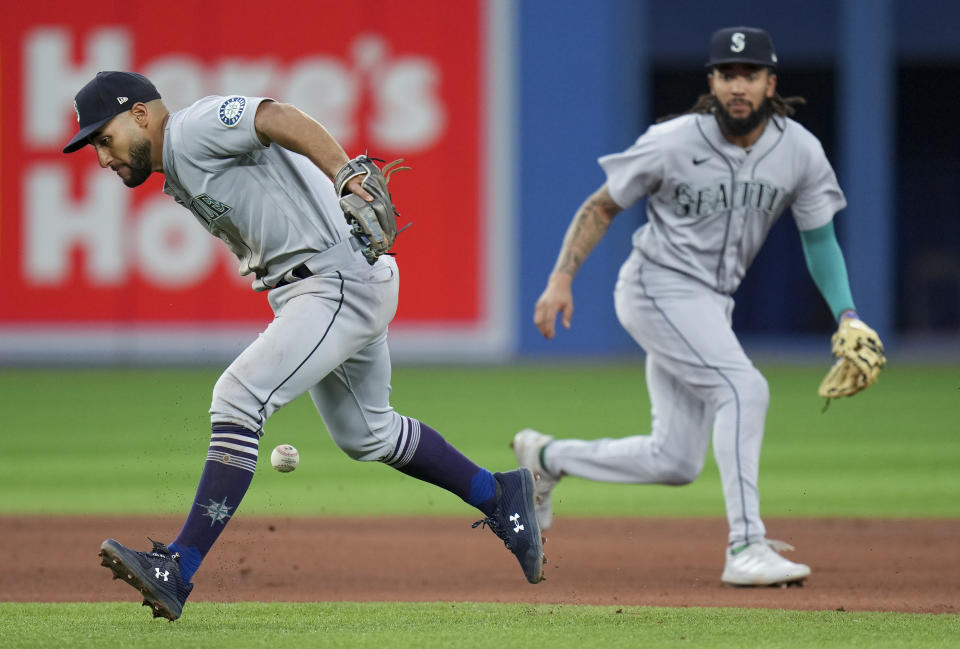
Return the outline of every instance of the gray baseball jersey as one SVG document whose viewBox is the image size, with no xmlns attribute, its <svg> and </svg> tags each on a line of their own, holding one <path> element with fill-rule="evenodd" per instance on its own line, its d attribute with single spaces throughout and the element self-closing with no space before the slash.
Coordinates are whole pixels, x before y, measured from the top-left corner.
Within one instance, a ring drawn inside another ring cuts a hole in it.
<svg viewBox="0 0 960 649">
<path fill-rule="evenodd" d="M 626 209 L 647 195 L 648 222 L 637 230 L 632 241 L 648 260 L 691 276 L 722 293 L 733 294 L 777 218 L 790 206 L 799 230 L 810 230 L 825 225 L 847 203 L 818 139 L 798 123 L 788 118 L 772 117 L 759 140 L 748 150 L 727 141 L 713 115 L 689 114 L 650 127 L 627 151 L 600 158 L 612 199 Z"/>
<path fill-rule="evenodd" d="M 225 242 L 239 259 L 241 275 L 254 273 L 253 289 L 262 291 L 274 286 L 287 271 L 351 236 L 330 179 L 307 158 L 276 145 L 264 147 L 256 134 L 254 120 L 257 108 L 266 98 L 235 96 L 208 96 L 171 115 L 166 126 L 163 151 L 164 191 L 190 210 L 205 228 Z"/>
</svg>

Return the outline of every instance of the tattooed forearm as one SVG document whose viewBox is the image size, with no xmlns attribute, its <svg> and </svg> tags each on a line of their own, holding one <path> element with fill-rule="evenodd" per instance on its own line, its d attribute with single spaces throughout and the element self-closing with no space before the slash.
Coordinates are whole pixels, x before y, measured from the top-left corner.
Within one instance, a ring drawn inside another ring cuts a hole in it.
<svg viewBox="0 0 960 649">
<path fill-rule="evenodd" d="M 573 276 L 605 234 L 612 220 L 621 209 L 611 198 L 605 184 L 586 200 L 576 213 L 566 233 L 561 250 L 553 272 L 561 272 Z"/>
</svg>

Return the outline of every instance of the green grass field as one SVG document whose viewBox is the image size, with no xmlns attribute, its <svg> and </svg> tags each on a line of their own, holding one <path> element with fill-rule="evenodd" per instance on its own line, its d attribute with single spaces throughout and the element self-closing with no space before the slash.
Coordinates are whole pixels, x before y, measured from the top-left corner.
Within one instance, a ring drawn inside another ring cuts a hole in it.
<svg viewBox="0 0 960 649">
<path fill-rule="evenodd" d="M 176 624 L 148 620 L 146 611 L 130 611 L 130 604 L 0 604 L 0 647 L 237 647 L 282 646 L 554 647 L 953 647 L 960 636 L 960 616 L 717 609 L 673 609 L 503 605 L 483 604 L 216 604 L 199 602 Z M 0 446 L 0 514 L 111 513 L 178 513 L 192 496 L 205 456 L 209 432 L 206 410 L 218 370 L 84 370 L 0 370 L 0 394 L 5 405 Z M 960 370 L 943 366 L 894 366 L 885 371 L 877 385 L 855 398 L 836 401 L 824 414 L 815 390 L 824 368 L 763 366 L 773 394 L 761 464 L 761 493 L 765 516 L 960 517 L 960 439 L 957 434 Z M 393 376 L 393 404 L 400 411 L 427 421 L 475 461 L 495 471 L 514 467 L 508 443 L 516 429 L 531 426 L 558 436 L 589 438 L 649 432 L 649 408 L 641 367 L 634 365 L 532 365 L 494 368 L 398 367 Z M 457 498 L 380 465 L 352 462 L 334 446 L 309 400 L 303 397 L 270 419 L 262 447 L 291 442 L 302 451 L 301 468 L 283 476 L 262 462 L 242 512 L 298 515 L 461 514 L 468 510 Z M 717 469 L 710 458 L 699 481 L 682 488 L 611 485 L 579 481 L 562 484 L 564 515 L 723 516 Z"/>
<path fill-rule="evenodd" d="M 928 649 L 955 647 L 960 628 L 957 616 L 834 612 L 805 612 L 719 608 L 657 608 L 445 603 L 225 604 L 199 602 L 190 605 L 189 614 L 172 624 L 160 620 L 150 623 L 130 613 L 130 604 L 0 604 L 0 646 L 36 649 L 169 649 L 173 647 L 200 647 L 214 649 L 342 647 L 352 649 L 392 649 L 434 647 L 473 649 L 515 647 L 562 649 L 659 647 L 729 649 L 793 649 L 799 647 L 866 649 L 881 647 L 921 647 Z"/>
<path fill-rule="evenodd" d="M 6 404 L 0 448 L 0 513 L 178 513 L 194 491 L 210 436 L 207 409 L 218 370 L 0 370 L 0 391 Z M 760 480 L 764 514 L 770 516 L 926 517 L 960 515 L 960 438 L 957 434 L 957 414 L 960 410 L 960 371 L 949 367 L 891 367 L 876 386 L 856 397 L 835 401 L 825 414 L 815 391 L 823 370 L 815 367 L 763 367 L 773 394 L 764 443 Z M 589 438 L 649 433 L 649 403 L 640 366 L 555 366 L 499 368 L 399 368 L 393 376 L 393 404 L 400 411 L 430 423 L 473 460 L 495 471 L 514 467 L 508 443 L 515 431 L 527 425 L 558 436 Z M 291 475 L 270 471 L 264 457 L 242 509 L 245 513 L 326 514 L 458 514 L 466 507 L 458 498 L 383 466 L 350 461 L 332 442 L 308 397 L 301 397 L 271 418 L 261 445 L 267 451 L 279 443 L 291 443 L 301 450 L 301 467 Z M 718 474 L 711 455 L 701 478 L 685 488 L 615 485 L 578 481 L 574 489 L 561 484 L 566 515 L 716 516 L 723 511 Z"/>
</svg>

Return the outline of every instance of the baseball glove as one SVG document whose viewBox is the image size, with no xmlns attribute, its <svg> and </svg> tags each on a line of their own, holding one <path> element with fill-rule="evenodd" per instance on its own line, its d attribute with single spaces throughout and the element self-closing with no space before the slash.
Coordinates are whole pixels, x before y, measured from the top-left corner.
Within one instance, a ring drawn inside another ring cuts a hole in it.
<svg viewBox="0 0 960 649">
<path fill-rule="evenodd" d="M 833 355 L 837 358 L 820 385 L 818 392 L 820 396 L 830 399 L 845 396 L 851 396 L 865 389 L 874 383 L 886 362 L 883 345 L 877 333 L 863 322 L 855 317 L 843 317 L 838 329 L 831 338 Z"/>
<path fill-rule="evenodd" d="M 382 170 L 378 168 L 373 159 L 364 154 L 351 160 L 335 175 L 334 184 L 341 208 L 354 236 L 361 241 L 363 254 L 371 265 L 382 255 L 388 252 L 392 246 L 397 234 L 396 212 L 388 188 L 390 174 L 411 167 L 397 167 L 403 160 L 399 159 L 385 165 Z M 361 186 L 375 198 L 369 202 L 347 190 L 346 186 L 350 179 L 365 174 Z"/>
</svg>

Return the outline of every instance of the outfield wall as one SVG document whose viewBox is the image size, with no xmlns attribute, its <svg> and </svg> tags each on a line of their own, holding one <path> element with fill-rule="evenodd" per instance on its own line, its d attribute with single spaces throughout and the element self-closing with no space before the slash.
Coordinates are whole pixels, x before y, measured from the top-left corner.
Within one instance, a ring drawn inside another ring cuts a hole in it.
<svg viewBox="0 0 960 649">
<path fill-rule="evenodd" d="M 156 8 L 79 16 L 72 5 L 56 0 L 6 11 L 0 30 L 0 250 L 8 271 L 0 302 L 0 363 L 88 363 L 221 362 L 234 356 L 271 317 L 265 300 L 236 275 L 236 261 L 160 190 L 160 178 L 128 191 L 87 152 L 64 156 L 58 151 L 76 128 L 71 95 L 99 69 L 133 68 L 150 75 L 174 110 L 207 93 L 266 95 L 297 104 L 326 124 L 352 154 L 367 149 L 386 158 L 405 156 L 415 168 L 391 186 L 404 219 L 415 223 L 396 244 L 403 280 L 400 311 L 390 333 L 397 361 L 499 362 L 519 358 L 623 355 L 637 352 L 613 315 L 611 293 L 617 268 L 629 250 L 629 234 L 644 219 L 639 207 L 622 214 L 577 278 L 575 327 L 548 344 L 531 325 L 531 313 L 574 209 L 604 180 L 595 157 L 628 146 L 654 116 L 685 109 L 702 88 L 706 39 L 721 24 L 759 24 L 772 31 L 782 61 L 781 88 L 810 100 L 798 119 L 821 137 L 851 204 L 837 221 L 859 309 L 889 343 L 932 337 L 954 344 L 960 327 L 960 227 L 947 189 L 960 170 L 956 144 L 960 138 L 943 89 L 960 79 L 960 44 L 948 27 L 960 17 L 960 5 L 893 0 L 793 3 L 626 0 L 491 0 L 371 2 L 361 17 L 344 5 L 324 0 L 298 9 L 296 22 L 281 5 L 251 21 L 242 1 L 197 5 L 181 0 Z M 808 277 L 792 220 L 779 222 L 739 294 L 734 326 L 746 336 L 778 349 L 786 340 L 801 357 L 833 328 L 825 306 Z"/>
</svg>

